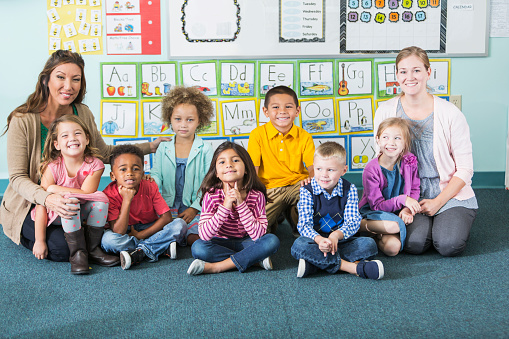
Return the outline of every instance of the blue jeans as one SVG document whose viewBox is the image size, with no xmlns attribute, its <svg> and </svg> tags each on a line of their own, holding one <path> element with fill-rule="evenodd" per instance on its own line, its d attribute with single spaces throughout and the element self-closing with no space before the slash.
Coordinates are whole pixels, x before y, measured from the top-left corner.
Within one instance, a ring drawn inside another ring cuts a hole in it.
<svg viewBox="0 0 509 339">
<path fill-rule="evenodd" d="M 378 252 L 377 246 L 374 240 L 368 237 L 352 237 L 338 242 L 338 251 L 333 255 L 329 252 L 325 258 L 323 251 L 322 253 L 313 239 L 301 236 L 294 241 L 291 250 L 291 254 L 296 260 L 303 259 L 309 263 L 321 269 L 333 274 L 337 272 L 341 266 L 341 259 L 349 262 L 353 262 L 361 260 L 365 260 L 373 258 Z"/>
<path fill-rule="evenodd" d="M 279 239 L 273 234 L 266 234 L 254 241 L 248 236 L 241 238 L 231 238 L 227 239 L 219 238 L 213 238 L 209 241 L 205 241 L 200 239 L 193 243 L 191 248 L 193 257 L 208 262 L 218 262 L 230 258 L 240 272 L 244 272 L 249 267 L 264 260 L 266 258 L 276 253 L 280 244 Z"/>
<path fill-rule="evenodd" d="M 142 249 L 145 254 L 149 259 L 150 262 L 156 262 L 160 254 L 164 253 L 172 242 L 181 242 L 187 231 L 187 224 L 183 219 L 177 218 L 168 224 L 161 230 L 148 238 L 140 240 L 133 236 L 129 236 L 128 234 L 122 234 L 116 233 L 110 230 L 106 230 L 102 238 L 101 245 L 104 250 L 108 252 L 118 253 L 122 251 L 131 251 L 137 249 Z M 138 224 L 131 226 L 137 231 L 141 231 L 146 229 L 153 225 L 153 223 L 147 224 Z"/>
</svg>

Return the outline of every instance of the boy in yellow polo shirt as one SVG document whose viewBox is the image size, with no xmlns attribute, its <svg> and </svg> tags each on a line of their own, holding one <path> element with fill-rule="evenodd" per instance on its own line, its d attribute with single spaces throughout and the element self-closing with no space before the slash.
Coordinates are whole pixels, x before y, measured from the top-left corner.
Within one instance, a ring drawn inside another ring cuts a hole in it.
<svg viewBox="0 0 509 339">
<path fill-rule="evenodd" d="M 294 125 L 294 120 L 298 117 L 300 110 L 297 95 L 292 89 L 285 86 L 277 86 L 267 92 L 263 109 L 264 113 L 271 121 L 253 130 L 249 137 L 248 150 L 254 164 L 259 177 L 266 187 L 268 198 L 273 201 L 266 204 L 266 213 L 268 221 L 267 233 L 275 233 L 278 218 L 282 212 L 291 225 L 294 235 L 299 236 L 296 226 L 298 221 L 297 203 L 299 199 L 300 181 L 314 176 L 313 166 L 314 144 L 311 135 L 300 127 Z"/>
</svg>

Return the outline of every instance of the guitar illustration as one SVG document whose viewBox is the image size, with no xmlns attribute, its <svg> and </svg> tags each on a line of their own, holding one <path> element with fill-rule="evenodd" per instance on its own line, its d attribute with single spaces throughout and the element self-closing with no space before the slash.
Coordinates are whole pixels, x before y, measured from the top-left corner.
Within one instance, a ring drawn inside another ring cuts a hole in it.
<svg viewBox="0 0 509 339">
<path fill-rule="evenodd" d="M 341 66 L 342 68 L 342 80 L 339 84 L 339 88 L 338 91 L 339 95 L 343 96 L 348 94 L 349 92 L 348 88 L 347 87 L 347 81 L 345 81 L 344 71 L 345 65 L 343 62 Z"/>
</svg>

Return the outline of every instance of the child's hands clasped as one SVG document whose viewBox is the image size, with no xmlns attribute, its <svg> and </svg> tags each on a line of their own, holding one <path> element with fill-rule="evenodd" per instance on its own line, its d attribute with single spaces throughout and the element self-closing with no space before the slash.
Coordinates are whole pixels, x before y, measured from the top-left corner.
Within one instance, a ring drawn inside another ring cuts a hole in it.
<svg viewBox="0 0 509 339">
<path fill-rule="evenodd" d="M 409 208 L 405 207 L 400 211 L 399 216 L 403 221 L 407 226 L 413 222 L 413 215 Z"/>
<path fill-rule="evenodd" d="M 231 210 L 234 207 L 240 205 L 243 201 L 242 196 L 238 189 L 236 181 L 233 187 L 231 187 L 229 183 L 226 183 L 226 187 L 225 198 L 223 205 L 225 207 Z"/>
<path fill-rule="evenodd" d="M 405 206 L 409 209 L 413 216 L 421 211 L 421 206 L 418 201 L 408 196 L 407 195 L 405 202 Z"/>
<path fill-rule="evenodd" d="M 47 245 L 45 241 L 38 241 L 36 240 L 33 247 L 33 253 L 36 258 L 40 260 L 45 259 L 48 253 L 48 250 Z"/>
</svg>

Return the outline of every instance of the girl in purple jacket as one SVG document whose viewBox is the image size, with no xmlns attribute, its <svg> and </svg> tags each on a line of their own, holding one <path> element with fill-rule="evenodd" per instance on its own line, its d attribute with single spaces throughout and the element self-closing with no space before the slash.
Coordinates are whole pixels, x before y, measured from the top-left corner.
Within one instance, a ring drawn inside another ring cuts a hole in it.
<svg viewBox="0 0 509 339">
<path fill-rule="evenodd" d="M 406 225 L 413 222 L 413 216 L 421 210 L 418 200 L 420 192 L 420 182 L 418 174 L 417 159 L 413 154 L 409 152 L 411 143 L 410 131 L 407 121 L 400 118 L 390 118 L 385 120 L 380 124 L 375 139 L 380 150 L 379 156 L 368 163 L 364 170 L 362 180 L 364 189 L 362 198 L 359 203 L 360 212 L 363 218 L 361 222 L 360 231 L 369 232 L 376 235 L 376 240 L 380 250 L 390 257 L 399 253 L 403 247 L 406 236 Z"/>
</svg>

